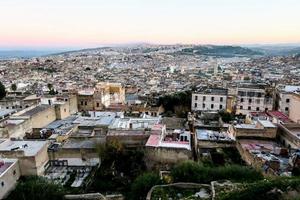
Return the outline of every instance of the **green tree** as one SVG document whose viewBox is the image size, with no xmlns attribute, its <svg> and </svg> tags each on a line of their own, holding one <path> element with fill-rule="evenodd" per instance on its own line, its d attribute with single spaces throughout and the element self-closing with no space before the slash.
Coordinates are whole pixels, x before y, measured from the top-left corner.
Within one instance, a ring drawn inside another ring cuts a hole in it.
<svg viewBox="0 0 300 200">
<path fill-rule="evenodd" d="M 161 181 L 158 175 L 154 173 L 149 173 L 151 172 L 140 175 L 136 178 L 132 184 L 131 189 L 131 199 L 136 200 L 142 200 L 146 199 L 147 194 L 149 191 L 153 186 L 161 184 Z"/>
<path fill-rule="evenodd" d="M 49 91 L 49 95 L 54 95 L 58 93 L 53 89 L 53 88 Z"/>
<path fill-rule="evenodd" d="M 48 83 L 47 86 L 49 90 L 53 89 L 53 85 L 50 83 Z"/>
<path fill-rule="evenodd" d="M 17 86 L 14 82 L 11 86 L 11 90 L 14 91 L 18 90 L 17 89 Z"/>
<path fill-rule="evenodd" d="M 3 99 L 6 95 L 6 91 L 5 87 L 2 83 L 1 81 L 0 83 L 0 99 Z"/>
<path fill-rule="evenodd" d="M 7 198 L 7 200 L 55 200 L 59 200 L 64 198 L 65 191 L 61 185 L 56 184 L 45 178 L 43 177 L 33 176 L 31 177 L 27 177 L 23 180 L 18 183 L 14 191 L 12 191 L 10 195 Z"/>
</svg>

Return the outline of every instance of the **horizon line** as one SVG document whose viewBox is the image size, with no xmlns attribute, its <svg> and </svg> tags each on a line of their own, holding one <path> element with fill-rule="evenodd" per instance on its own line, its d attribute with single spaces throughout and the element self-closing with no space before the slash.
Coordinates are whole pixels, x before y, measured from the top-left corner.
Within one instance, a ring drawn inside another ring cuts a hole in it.
<svg viewBox="0 0 300 200">
<path fill-rule="evenodd" d="M 0 44 L 0 51 L 57 51 L 61 50 L 66 51 L 79 50 L 88 49 L 92 49 L 108 47 L 120 47 L 145 45 L 162 46 L 186 45 L 190 45 L 209 46 L 207 45 L 216 46 L 267 46 L 300 46 L 300 42 L 292 42 L 266 43 L 173 43 L 165 44 L 167 43 L 163 43 L 135 42 L 130 42 L 128 43 L 104 44 L 100 44 L 93 46 L 83 46 L 85 45 L 79 46 L 26 46 L 11 46 L 13 47 L 5 46 L 1 46 Z"/>
</svg>

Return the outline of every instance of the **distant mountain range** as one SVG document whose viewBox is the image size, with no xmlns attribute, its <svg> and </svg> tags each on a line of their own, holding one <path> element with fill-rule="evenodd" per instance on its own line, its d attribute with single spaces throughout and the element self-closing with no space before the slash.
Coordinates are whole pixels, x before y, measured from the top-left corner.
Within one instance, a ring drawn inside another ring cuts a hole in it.
<svg viewBox="0 0 300 200">
<path fill-rule="evenodd" d="M 274 56 L 284 56 L 291 55 L 300 54 L 300 45 L 298 46 L 282 46 L 267 45 L 263 46 L 259 46 L 247 47 L 255 51 L 261 52 L 265 55 Z"/>
<path fill-rule="evenodd" d="M 57 53 L 59 51 L 51 50 L 47 51 L 43 50 L 39 51 L 40 50 L 0 50 L 0 59 L 9 59 L 20 58 L 27 59 L 25 58 L 39 57 L 48 55 L 53 53 Z"/>
<path fill-rule="evenodd" d="M 200 46 L 195 46 L 187 48 L 185 48 L 178 52 L 175 53 L 179 54 L 183 54 L 190 55 L 188 54 L 197 55 L 215 56 L 220 57 L 235 57 L 254 56 L 262 56 L 265 54 L 261 52 L 256 50 L 253 50 L 249 48 L 237 46 L 228 46 L 206 45 L 202 45 Z"/>
<path fill-rule="evenodd" d="M 200 55 L 222 57 L 242 57 L 265 56 L 283 56 L 299 54 L 300 56 L 300 45 L 255 45 L 241 46 L 219 45 L 159 45 L 142 44 L 136 45 L 126 46 L 127 50 L 130 49 L 134 49 L 129 52 L 134 52 L 138 46 L 138 50 L 135 52 L 144 53 L 149 53 L 159 51 L 162 47 L 165 49 L 173 49 L 171 54 L 176 55 Z M 38 57 L 52 55 L 67 55 L 73 53 L 83 53 L 96 51 L 100 50 L 111 49 L 109 50 L 124 48 L 125 46 L 117 46 L 113 47 L 104 47 L 76 50 L 67 51 L 57 50 L 40 50 L 0 50 L 0 59 L 27 58 Z M 178 51 L 174 49 L 174 47 L 178 47 Z"/>
</svg>

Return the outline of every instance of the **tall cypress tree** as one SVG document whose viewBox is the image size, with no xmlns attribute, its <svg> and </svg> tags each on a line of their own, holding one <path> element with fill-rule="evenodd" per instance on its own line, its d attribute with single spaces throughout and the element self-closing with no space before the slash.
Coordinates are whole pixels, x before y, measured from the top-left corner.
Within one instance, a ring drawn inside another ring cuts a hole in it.
<svg viewBox="0 0 300 200">
<path fill-rule="evenodd" d="M 0 99 L 2 99 L 6 96 L 6 92 L 5 87 L 2 83 L 1 81 L 0 83 Z"/>
</svg>

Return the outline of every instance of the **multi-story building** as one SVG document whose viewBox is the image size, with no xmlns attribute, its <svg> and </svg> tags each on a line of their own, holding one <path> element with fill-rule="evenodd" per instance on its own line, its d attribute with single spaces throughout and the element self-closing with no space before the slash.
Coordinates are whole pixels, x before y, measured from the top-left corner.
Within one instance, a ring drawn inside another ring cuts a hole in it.
<svg viewBox="0 0 300 200">
<path fill-rule="evenodd" d="M 21 175 L 20 172 L 19 163 L 17 159 L 1 159 L 0 162 L 0 182 L 1 186 L 0 195 L 0 199 L 5 199 L 10 192 L 14 189 L 17 184 L 17 182 Z"/>
<path fill-rule="evenodd" d="M 237 114 L 241 114 L 246 115 L 250 113 L 251 112 L 266 111 L 274 109 L 273 108 L 273 96 L 272 92 L 268 91 L 268 89 L 266 85 L 253 84 L 249 84 L 245 85 L 244 83 L 244 85 L 240 85 L 237 90 L 238 90 L 237 95 L 237 106 L 236 111 L 237 109 Z"/>
<path fill-rule="evenodd" d="M 289 118 L 293 121 L 299 124 L 300 124 L 300 114 L 299 110 L 300 106 L 300 93 L 294 93 L 292 96 L 290 104 L 290 107 Z"/>
<path fill-rule="evenodd" d="M 227 89 L 217 88 L 204 88 L 192 94 L 192 102 L 191 107 L 192 111 L 217 111 L 226 109 L 227 105 L 227 97 L 228 91 Z"/>
<path fill-rule="evenodd" d="M 110 106 L 110 105 L 119 104 L 125 104 L 125 89 L 121 84 L 117 83 L 109 83 L 101 82 L 97 84 L 95 88 L 83 90 L 78 92 L 78 110 L 81 111 L 88 111 L 95 110 L 99 111 L 104 109 Z"/>
<path fill-rule="evenodd" d="M 289 115 L 290 107 L 290 103 L 294 92 L 298 90 L 300 90 L 300 86 L 285 86 L 284 88 L 280 89 L 279 88 L 278 95 L 278 110 L 281 112 L 287 114 L 285 115 Z"/>
</svg>

